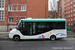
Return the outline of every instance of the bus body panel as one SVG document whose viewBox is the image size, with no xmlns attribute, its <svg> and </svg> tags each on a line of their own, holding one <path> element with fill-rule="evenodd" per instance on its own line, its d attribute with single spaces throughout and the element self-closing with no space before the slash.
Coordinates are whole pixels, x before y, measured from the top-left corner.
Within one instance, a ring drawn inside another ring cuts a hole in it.
<svg viewBox="0 0 75 50">
<path fill-rule="evenodd" d="M 40 34 L 36 35 L 31 35 L 29 36 L 25 35 L 21 35 L 23 34 L 19 31 L 15 29 L 14 29 L 13 33 L 14 32 L 13 34 L 12 31 L 9 33 L 9 37 L 12 38 L 15 36 L 13 35 L 19 35 L 20 37 L 20 39 L 42 39 L 46 38 L 50 39 L 51 36 L 54 35 L 57 37 L 55 38 L 63 38 L 67 37 L 67 35 L 66 30 L 52 30 L 45 33 Z"/>
<path fill-rule="evenodd" d="M 31 20 L 22 20 L 22 22 L 33 22 L 33 23 L 30 23 L 29 27 L 26 28 L 26 29 L 29 28 L 30 29 L 33 29 L 29 31 L 32 31 L 36 29 L 36 26 L 37 24 L 35 24 L 36 22 L 56 22 L 57 21 L 57 22 L 62 22 L 62 21 L 65 22 L 65 29 L 52 29 L 53 30 L 47 31 L 48 32 L 40 33 L 41 34 L 33 35 L 33 34 L 32 35 L 23 35 L 22 32 L 19 30 L 18 29 L 14 29 L 10 31 L 10 33 L 9 33 L 9 38 L 13 38 L 15 35 L 19 35 L 20 36 L 20 39 L 44 39 L 44 38 L 47 38 L 50 39 L 50 38 L 53 35 L 56 36 L 56 38 L 64 38 L 67 37 L 67 23 L 66 23 L 66 19 L 63 19 L 61 20 L 61 19 L 52 19 L 51 20 L 49 19 L 47 20 L 47 19 L 43 19 L 43 20 L 42 19 L 37 19 L 37 20 L 34 19 L 34 20 L 32 19 Z M 18 28 L 21 22 L 21 20 L 19 22 L 17 26 L 17 28 Z M 24 33 L 26 33 L 25 31 Z M 28 32 L 29 34 L 31 34 Z M 62 25 L 62 23 L 61 24 Z M 33 26 L 31 27 L 31 26 Z M 29 23 L 28 23 L 29 24 Z M 28 25 L 27 25 L 28 26 Z M 49 25 L 48 25 L 49 26 Z M 33 33 L 33 32 L 32 33 Z"/>
</svg>

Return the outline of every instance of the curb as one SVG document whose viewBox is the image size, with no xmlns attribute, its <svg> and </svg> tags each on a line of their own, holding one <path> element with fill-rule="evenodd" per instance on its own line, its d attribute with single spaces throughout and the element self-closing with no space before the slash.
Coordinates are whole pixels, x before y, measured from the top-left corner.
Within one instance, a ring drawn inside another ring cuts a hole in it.
<svg viewBox="0 0 75 50">
<path fill-rule="evenodd" d="M 9 38 L 0 38 L 0 40 L 12 40 Z"/>
<path fill-rule="evenodd" d="M 75 36 L 75 35 L 67 35 L 70 36 Z"/>
</svg>

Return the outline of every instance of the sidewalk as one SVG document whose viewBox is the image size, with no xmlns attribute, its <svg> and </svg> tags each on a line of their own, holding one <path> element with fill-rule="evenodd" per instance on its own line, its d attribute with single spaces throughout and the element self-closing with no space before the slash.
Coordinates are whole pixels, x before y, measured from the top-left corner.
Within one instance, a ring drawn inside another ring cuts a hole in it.
<svg viewBox="0 0 75 50">
<path fill-rule="evenodd" d="M 9 32 L 0 32 L 0 39 L 9 39 Z M 67 33 L 67 37 L 75 37 L 75 32 L 69 31 Z"/>
<path fill-rule="evenodd" d="M 75 32 L 69 31 L 67 31 L 67 35 L 70 36 L 75 36 Z"/>
<path fill-rule="evenodd" d="M 0 32 L 0 39 L 9 39 L 9 32 Z"/>
</svg>

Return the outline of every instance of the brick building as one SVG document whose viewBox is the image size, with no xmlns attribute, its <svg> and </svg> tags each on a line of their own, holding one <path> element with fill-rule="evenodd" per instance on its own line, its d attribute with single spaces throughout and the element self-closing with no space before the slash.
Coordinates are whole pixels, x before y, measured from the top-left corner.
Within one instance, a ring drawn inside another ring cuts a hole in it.
<svg viewBox="0 0 75 50">
<path fill-rule="evenodd" d="M 48 0 L 0 0 L 0 31 L 9 31 L 12 27 L 12 29 L 16 27 L 16 23 L 21 19 L 30 18 L 28 17 L 35 18 L 48 18 Z"/>
<path fill-rule="evenodd" d="M 59 0 L 58 3 L 58 12 L 59 18 L 66 18 L 67 22 L 67 26 L 69 27 L 73 27 L 75 24 L 75 0 Z"/>
</svg>

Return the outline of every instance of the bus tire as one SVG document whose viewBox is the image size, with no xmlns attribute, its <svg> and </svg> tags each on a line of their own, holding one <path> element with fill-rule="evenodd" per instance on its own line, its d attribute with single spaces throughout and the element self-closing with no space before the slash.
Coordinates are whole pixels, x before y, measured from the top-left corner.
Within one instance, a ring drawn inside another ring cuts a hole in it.
<svg viewBox="0 0 75 50">
<path fill-rule="evenodd" d="M 53 34 L 50 38 L 51 42 L 52 41 L 56 40 L 56 36 L 54 35 Z"/>
<path fill-rule="evenodd" d="M 20 36 L 16 35 L 13 37 L 14 42 L 15 41 L 19 41 L 20 40 Z"/>
</svg>

